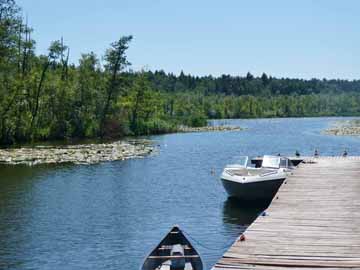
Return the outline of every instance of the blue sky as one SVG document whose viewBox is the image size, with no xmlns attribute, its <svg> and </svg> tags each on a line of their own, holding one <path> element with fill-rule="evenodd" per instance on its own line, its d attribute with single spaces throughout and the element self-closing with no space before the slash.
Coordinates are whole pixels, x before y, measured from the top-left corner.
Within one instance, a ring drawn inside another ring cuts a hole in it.
<svg viewBox="0 0 360 270">
<path fill-rule="evenodd" d="M 341 1 L 327 0 L 303 0 L 299 1 L 277 0 L 268 1 L 264 0 L 226 0 L 222 1 L 188 0 L 175 1 L 167 0 L 63 0 L 59 1 L 43 0 L 17 0 L 35 31 L 33 37 L 37 40 L 37 53 L 45 53 L 51 41 L 63 36 L 66 44 L 70 46 L 72 62 L 77 63 L 81 53 L 93 51 L 101 57 L 112 41 L 116 40 L 122 35 L 134 35 L 128 54 L 133 69 L 162 69 L 168 72 L 179 73 L 182 69 L 186 73 L 217 76 L 222 74 L 245 75 L 248 70 L 257 76 L 263 72 L 278 77 L 315 78 L 337 78 L 360 79 L 360 17 L 358 13 L 360 9 L 360 1 L 354 0 Z"/>
</svg>

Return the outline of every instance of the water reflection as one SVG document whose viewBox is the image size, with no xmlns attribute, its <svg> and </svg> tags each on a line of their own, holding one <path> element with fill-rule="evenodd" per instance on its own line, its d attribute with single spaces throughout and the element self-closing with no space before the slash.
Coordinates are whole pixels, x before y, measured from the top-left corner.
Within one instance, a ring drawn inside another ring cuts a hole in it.
<svg viewBox="0 0 360 270">
<path fill-rule="evenodd" d="M 223 209 L 223 219 L 224 225 L 229 227 L 229 231 L 233 231 L 234 227 L 237 227 L 243 230 L 245 230 L 258 216 L 260 214 L 268 207 L 270 202 L 266 201 L 262 202 L 251 202 L 241 201 L 234 198 L 229 198 L 224 202 Z"/>
<path fill-rule="evenodd" d="M 66 168 L 66 166 L 44 165 L 33 167 L 23 165 L 15 166 L 0 165 L 0 259 L 0 269 L 27 269 L 27 265 L 31 260 L 33 264 L 32 250 L 36 250 L 37 246 L 30 246 L 31 240 L 34 236 L 35 231 L 32 226 L 36 212 L 39 206 L 39 202 L 37 199 L 37 187 L 43 178 L 44 179 L 52 172 Z"/>
<path fill-rule="evenodd" d="M 44 270 L 71 269 L 116 269 L 137 270 L 150 250 L 154 247 L 173 224 L 177 223 L 198 242 L 193 243 L 201 255 L 208 270 L 218 260 L 244 229 L 265 209 L 267 205 L 256 205 L 229 199 L 220 183 L 218 175 L 233 156 L 245 155 L 254 156 L 265 154 L 293 154 L 297 148 L 304 155 L 313 154 L 314 148 L 319 148 L 321 155 L 333 155 L 346 148 L 351 149 L 350 155 L 360 155 L 360 143 L 359 138 L 326 136 L 319 132 L 335 119 L 313 118 L 312 119 L 242 120 L 233 120 L 229 122 L 249 129 L 241 132 L 227 132 L 176 134 L 152 137 L 160 147 L 160 154 L 143 159 L 104 163 L 91 166 L 42 166 L 30 167 L 22 166 L 12 167 L 0 166 L 0 269 L 40 269 Z M 209 175 L 213 167 L 216 172 L 215 176 Z"/>
</svg>

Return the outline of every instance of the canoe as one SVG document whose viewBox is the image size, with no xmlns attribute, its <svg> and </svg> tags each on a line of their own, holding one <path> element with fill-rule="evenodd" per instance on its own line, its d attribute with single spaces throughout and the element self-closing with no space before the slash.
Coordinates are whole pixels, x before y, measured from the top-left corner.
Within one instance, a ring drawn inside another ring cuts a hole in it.
<svg viewBox="0 0 360 270">
<path fill-rule="evenodd" d="M 170 231 L 164 238 L 149 255 L 145 260 L 141 270 L 203 270 L 203 265 L 200 256 L 191 244 L 189 240 L 185 236 L 178 226 L 174 226 Z"/>
</svg>

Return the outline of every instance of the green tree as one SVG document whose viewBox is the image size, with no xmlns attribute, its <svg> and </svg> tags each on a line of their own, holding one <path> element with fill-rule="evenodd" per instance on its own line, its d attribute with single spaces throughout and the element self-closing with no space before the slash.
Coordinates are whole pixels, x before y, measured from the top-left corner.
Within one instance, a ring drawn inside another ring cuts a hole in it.
<svg viewBox="0 0 360 270">
<path fill-rule="evenodd" d="M 119 95 L 124 89 L 124 81 L 121 75 L 124 71 L 126 67 L 130 65 L 130 61 L 129 63 L 126 56 L 126 51 L 128 47 L 129 42 L 132 40 L 132 36 L 125 36 L 120 38 L 117 42 L 112 43 L 110 48 L 107 51 L 105 57 L 106 64 L 105 65 L 105 72 L 107 79 L 107 84 L 104 104 L 101 118 L 100 123 L 100 135 L 102 138 L 105 134 L 105 125 L 109 111 L 114 100 L 116 100 Z"/>
<path fill-rule="evenodd" d="M 79 137 L 95 137 L 99 131 L 100 116 L 102 108 L 99 104 L 98 100 L 101 100 L 104 87 L 104 80 L 102 75 L 99 61 L 95 53 L 92 52 L 88 54 L 82 54 L 81 58 L 79 61 L 76 84 L 76 90 L 74 100 L 73 125 L 74 125 L 74 136 Z"/>
</svg>

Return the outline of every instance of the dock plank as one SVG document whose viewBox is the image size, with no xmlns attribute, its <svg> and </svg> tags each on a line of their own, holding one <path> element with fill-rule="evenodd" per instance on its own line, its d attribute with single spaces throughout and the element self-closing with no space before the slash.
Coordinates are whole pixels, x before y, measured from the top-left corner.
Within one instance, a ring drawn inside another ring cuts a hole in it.
<svg viewBox="0 0 360 270">
<path fill-rule="evenodd" d="M 304 270 L 318 268 L 325 269 L 360 269 L 360 157 L 320 157 L 300 165 L 284 182 L 267 210 L 265 216 L 259 216 L 253 224 L 244 233 L 245 241 L 240 241 L 240 236 L 212 269 L 214 270 L 245 269 L 262 270 L 266 269 L 273 270 L 300 269 Z"/>
</svg>

